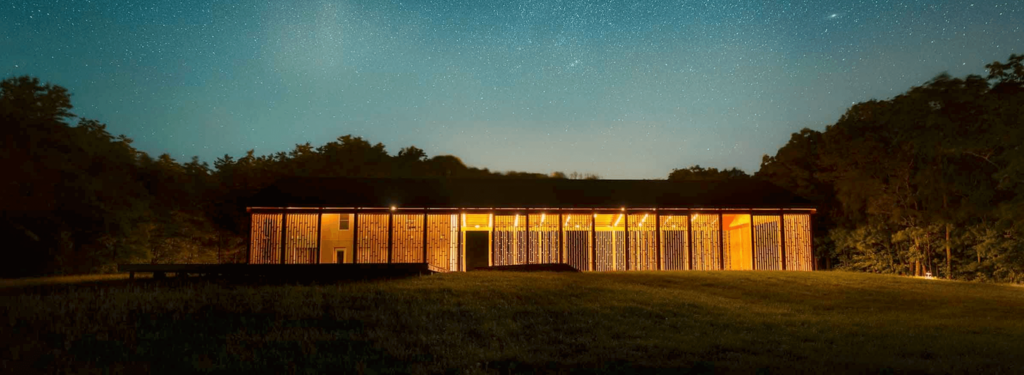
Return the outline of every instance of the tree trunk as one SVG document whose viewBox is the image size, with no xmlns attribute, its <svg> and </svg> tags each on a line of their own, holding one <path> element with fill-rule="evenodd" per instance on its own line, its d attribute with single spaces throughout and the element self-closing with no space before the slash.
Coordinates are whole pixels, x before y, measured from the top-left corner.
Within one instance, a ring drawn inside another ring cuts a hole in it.
<svg viewBox="0 0 1024 375">
<path fill-rule="evenodd" d="M 947 223 L 945 227 L 945 239 L 946 261 L 946 279 L 952 279 L 951 264 L 951 259 L 950 238 L 949 240 L 950 234 L 950 224 Z"/>
</svg>

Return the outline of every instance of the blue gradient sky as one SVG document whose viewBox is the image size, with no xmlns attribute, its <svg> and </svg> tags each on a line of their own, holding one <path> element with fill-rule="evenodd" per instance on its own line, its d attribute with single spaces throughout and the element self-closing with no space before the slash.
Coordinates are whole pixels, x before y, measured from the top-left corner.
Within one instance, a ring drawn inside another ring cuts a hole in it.
<svg viewBox="0 0 1024 375">
<path fill-rule="evenodd" d="M 55 1 L 12 1 L 0 6 L 0 76 L 33 75 L 71 89 L 77 114 L 107 123 L 112 133 L 129 135 L 141 150 L 185 160 L 195 154 L 208 163 L 226 153 L 237 157 L 253 147 L 258 154 L 287 150 L 297 143 L 321 144 L 347 133 L 384 143 L 391 153 L 413 144 L 431 155 L 455 154 L 470 165 L 500 170 L 591 172 L 606 178 L 657 178 L 691 164 L 756 171 L 763 154 L 772 154 L 803 126 L 822 130 L 855 102 L 889 98 L 946 70 L 952 75 L 984 74 L 984 64 L 1024 51 L 1024 2 L 1018 1 L 516 1 Z"/>
</svg>

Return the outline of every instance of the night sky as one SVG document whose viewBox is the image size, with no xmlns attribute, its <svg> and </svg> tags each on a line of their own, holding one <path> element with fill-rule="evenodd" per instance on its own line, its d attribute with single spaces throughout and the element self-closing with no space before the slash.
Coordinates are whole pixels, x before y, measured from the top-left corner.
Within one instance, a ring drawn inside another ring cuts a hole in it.
<svg viewBox="0 0 1024 375">
<path fill-rule="evenodd" d="M 392 154 L 412 144 L 430 155 L 454 154 L 469 165 L 497 170 L 592 172 L 607 178 L 663 178 L 674 168 L 699 165 L 756 171 L 763 154 L 772 154 L 803 126 L 823 130 L 855 102 L 889 98 L 944 71 L 956 76 L 985 73 L 983 65 L 1024 51 L 1024 1 L 554 1 L 118 1 L 16 1 L 0 4 L 0 76 L 32 75 L 70 89 L 77 114 L 107 123 L 111 132 L 135 139 L 135 147 L 154 155 L 166 152 L 183 162 L 195 154 L 208 163 L 225 153 L 237 157 L 254 148 L 258 154 L 289 150 L 297 143 L 320 145 L 347 133 L 384 143 Z"/>
</svg>

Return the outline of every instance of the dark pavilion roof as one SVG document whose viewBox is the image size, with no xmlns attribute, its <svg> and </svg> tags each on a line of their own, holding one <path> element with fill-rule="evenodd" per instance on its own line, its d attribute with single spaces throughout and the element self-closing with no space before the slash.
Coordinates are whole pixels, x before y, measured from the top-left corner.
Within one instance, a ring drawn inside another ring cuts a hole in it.
<svg viewBox="0 0 1024 375">
<path fill-rule="evenodd" d="M 758 180 L 726 181 L 607 180 L 531 179 L 496 178 L 488 179 L 429 178 L 423 179 L 388 178 L 285 178 L 259 192 L 249 203 L 249 207 L 352 207 L 381 208 L 395 206 L 403 208 L 661 208 L 814 208 L 811 203 L 773 184 Z"/>
</svg>

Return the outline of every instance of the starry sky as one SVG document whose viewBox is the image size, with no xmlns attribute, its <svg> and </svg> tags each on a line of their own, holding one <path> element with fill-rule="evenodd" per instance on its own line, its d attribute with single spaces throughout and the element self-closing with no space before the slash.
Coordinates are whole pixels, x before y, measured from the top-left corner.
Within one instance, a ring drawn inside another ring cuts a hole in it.
<svg viewBox="0 0 1024 375">
<path fill-rule="evenodd" d="M 0 76 L 32 75 L 71 90 L 76 114 L 105 122 L 112 133 L 129 135 L 136 147 L 153 155 L 167 153 L 184 162 L 194 155 L 211 164 L 220 155 L 242 156 L 250 148 L 260 155 L 290 149 L 299 142 L 320 145 L 347 133 L 385 144 L 390 154 L 412 144 L 433 155 L 454 154 L 471 166 L 547 173 L 553 171 L 597 173 L 604 178 L 663 178 L 674 168 L 699 165 L 756 172 L 763 154 L 774 154 L 801 127 L 823 130 L 855 102 L 892 97 L 945 71 L 956 76 L 985 73 L 983 65 L 1024 51 L 1024 2 L 1017 0 L 658 1 L 527 0 L 407 1 L 370 0 L 218 1 L 7 0 L 0 5 Z"/>
</svg>

